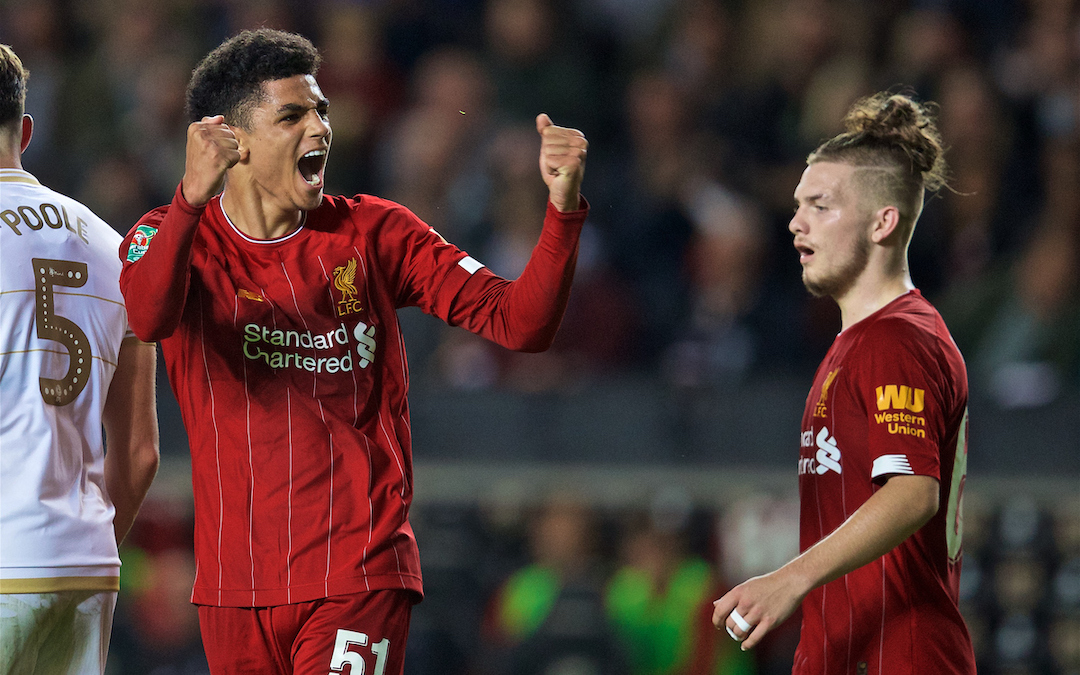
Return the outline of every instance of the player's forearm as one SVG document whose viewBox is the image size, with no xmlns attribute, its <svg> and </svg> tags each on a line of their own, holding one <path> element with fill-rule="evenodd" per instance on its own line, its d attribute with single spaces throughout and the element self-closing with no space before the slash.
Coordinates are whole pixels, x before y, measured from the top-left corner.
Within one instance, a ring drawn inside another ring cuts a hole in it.
<svg viewBox="0 0 1080 675">
<path fill-rule="evenodd" d="M 106 459 L 105 479 L 115 510 L 113 525 L 117 543 L 120 544 L 130 530 L 156 474 L 160 461 L 157 444 L 148 442 L 133 448 L 108 452 Z"/>
<path fill-rule="evenodd" d="M 180 322 L 189 285 L 194 241 L 203 207 L 193 207 L 184 200 L 179 188 L 162 221 L 153 225 L 156 229 L 149 245 L 138 260 L 130 261 L 131 234 L 125 241 L 121 254 L 126 259 L 120 282 L 126 305 L 131 328 L 139 338 L 148 342 L 157 341 L 171 335 Z"/>
<path fill-rule="evenodd" d="M 938 509 L 938 480 L 927 476 L 896 476 L 891 479 L 869 499 L 836 530 L 782 568 L 785 575 L 790 577 L 797 586 L 804 587 L 805 592 L 834 580 L 879 558 L 895 548 L 930 520 Z"/>
<path fill-rule="evenodd" d="M 588 208 L 583 199 L 584 209 L 562 213 L 549 203 L 542 233 L 521 276 L 513 282 L 501 281 L 494 284 L 460 322 L 462 326 L 514 351 L 537 352 L 548 349 L 554 340 L 566 309 L 575 270 L 580 232 Z"/>
<path fill-rule="evenodd" d="M 122 344 L 115 374 L 111 383 L 103 412 L 106 445 L 105 466 L 105 486 L 115 509 L 114 530 L 118 545 L 130 528 L 155 476 L 159 463 L 159 442 L 156 409 L 156 347 L 128 337 Z"/>
</svg>

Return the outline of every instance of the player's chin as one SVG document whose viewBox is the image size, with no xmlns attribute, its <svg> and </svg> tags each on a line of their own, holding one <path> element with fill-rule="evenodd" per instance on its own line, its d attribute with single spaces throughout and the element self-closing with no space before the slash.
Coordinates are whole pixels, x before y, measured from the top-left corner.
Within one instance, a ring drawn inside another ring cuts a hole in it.
<svg viewBox="0 0 1080 675">
<path fill-rule="evenodd" d="M 315 187 L 305 181 L 301 180 L 298 185 L 296 193 L 296 201 L 298 206 L 303 210 L 310 210 L 318 207 L 322 200 L 323 196 L 323 186 L 321 182 Z"/>
<path fill-rule="evenodd" d="M 321 204 L 323 197 L 323 192 L 321 188 L 313 193 L 304 194 L 299 201 L 300 210 L 312 210 L 316 208 Z"/>
</svg>

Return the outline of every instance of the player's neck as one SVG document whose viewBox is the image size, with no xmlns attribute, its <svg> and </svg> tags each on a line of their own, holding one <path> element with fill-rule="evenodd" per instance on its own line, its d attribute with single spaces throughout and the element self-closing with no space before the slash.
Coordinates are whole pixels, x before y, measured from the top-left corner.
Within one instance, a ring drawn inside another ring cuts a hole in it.
<svg viewBox="0 0 1080 675">
<path fill-rule="evenodd" d="M 256 190 L 231 188 L 227 185 L 221 197 L 221 207 L 234 226 L 244 234 L 254 239 L 275 239 L 285 236 L 297 229 L 303 219 L 303 212 L 298 209 L 281 208 L 264 199 Z"/>
<path fill-rule="evenodd" d="M 23 169 L 21 162 L 21 153 L 17 144 L 13 144 L 9 143 L 5 140 L 0 140 L 0 169 Z"/>
<path fill-rule="evenodd" d="M 29 144 L 32 136 L 33 122 L 29 115 L 23 114 L 20 122 L 12 122 L 8 124 L 0 125 L 0 168 L 23 170 L 21 158 L 23 152 Z"/>
<path fill-rule="evenodd" d="M 868 267 L 860 277 L 843 295 L 834 298 L 841 310 L 842 331 L 861 321 L 882 308 L 897 298 L 909 292 L 915 288 L 906 269 L 902 270 L 898 273 L 883 274 Z"/>
</svg>

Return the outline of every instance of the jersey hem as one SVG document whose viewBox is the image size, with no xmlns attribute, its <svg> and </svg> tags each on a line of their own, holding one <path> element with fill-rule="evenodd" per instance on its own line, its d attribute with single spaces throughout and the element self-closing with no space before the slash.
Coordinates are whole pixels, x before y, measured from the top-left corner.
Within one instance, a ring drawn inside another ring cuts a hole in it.
<svg viewBox="0 0 1080 675">
<path fill-rule="evenodd" d="M 196 605 L 227 607 L 257 607 L 280 606 L 322 599 L 328 597 L 380 590 L 407 590 L 416 594 L 416 603 L 423 598 L 422 578 L 418 575 L 390 574 L 348 578 L 275 589 L 240 590 L 197 587 L 193 589 L 191 602 Z"/>
<path fill-rule="evenodd" d="M 89 576 L 42 578 L 8 578 L 0 579 L 0 594 L 49 593 L 67 591 L 120 591 L 120 580 L 118 576 Z"/>
</svg>

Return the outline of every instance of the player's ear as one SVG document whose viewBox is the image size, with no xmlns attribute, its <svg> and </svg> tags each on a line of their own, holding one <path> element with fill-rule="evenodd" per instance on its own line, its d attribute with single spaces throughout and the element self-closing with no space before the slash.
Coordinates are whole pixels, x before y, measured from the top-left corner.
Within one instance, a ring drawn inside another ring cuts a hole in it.
<svg viewBox="0 0 1080 675">
<path fill-rule="evenodd" d="M 871 233 L 871 238 L 874 243 L 882 243 L 896 232 L 900 221 L 900 216 L 898 208 L 894 206 L 884 206 L 875 213 Z"/>
<path fill-rule="evenodd" d="M 238 144 L 238 151 L 240 155 L 240 162 L 245 162 L 250 154 L 250 148 L 249 137 L 242 127 L 229 125 L 229 127 L 233 132 Z"/>
<path fill-rule="evenodd" d="M 33 133 L 33 120 L 32 116 L 28 114 L 24 114 L 22 118 L 22 122 L 20 148 L 20 154 L 25 152 L 31 140 Z"/>
</svg>

